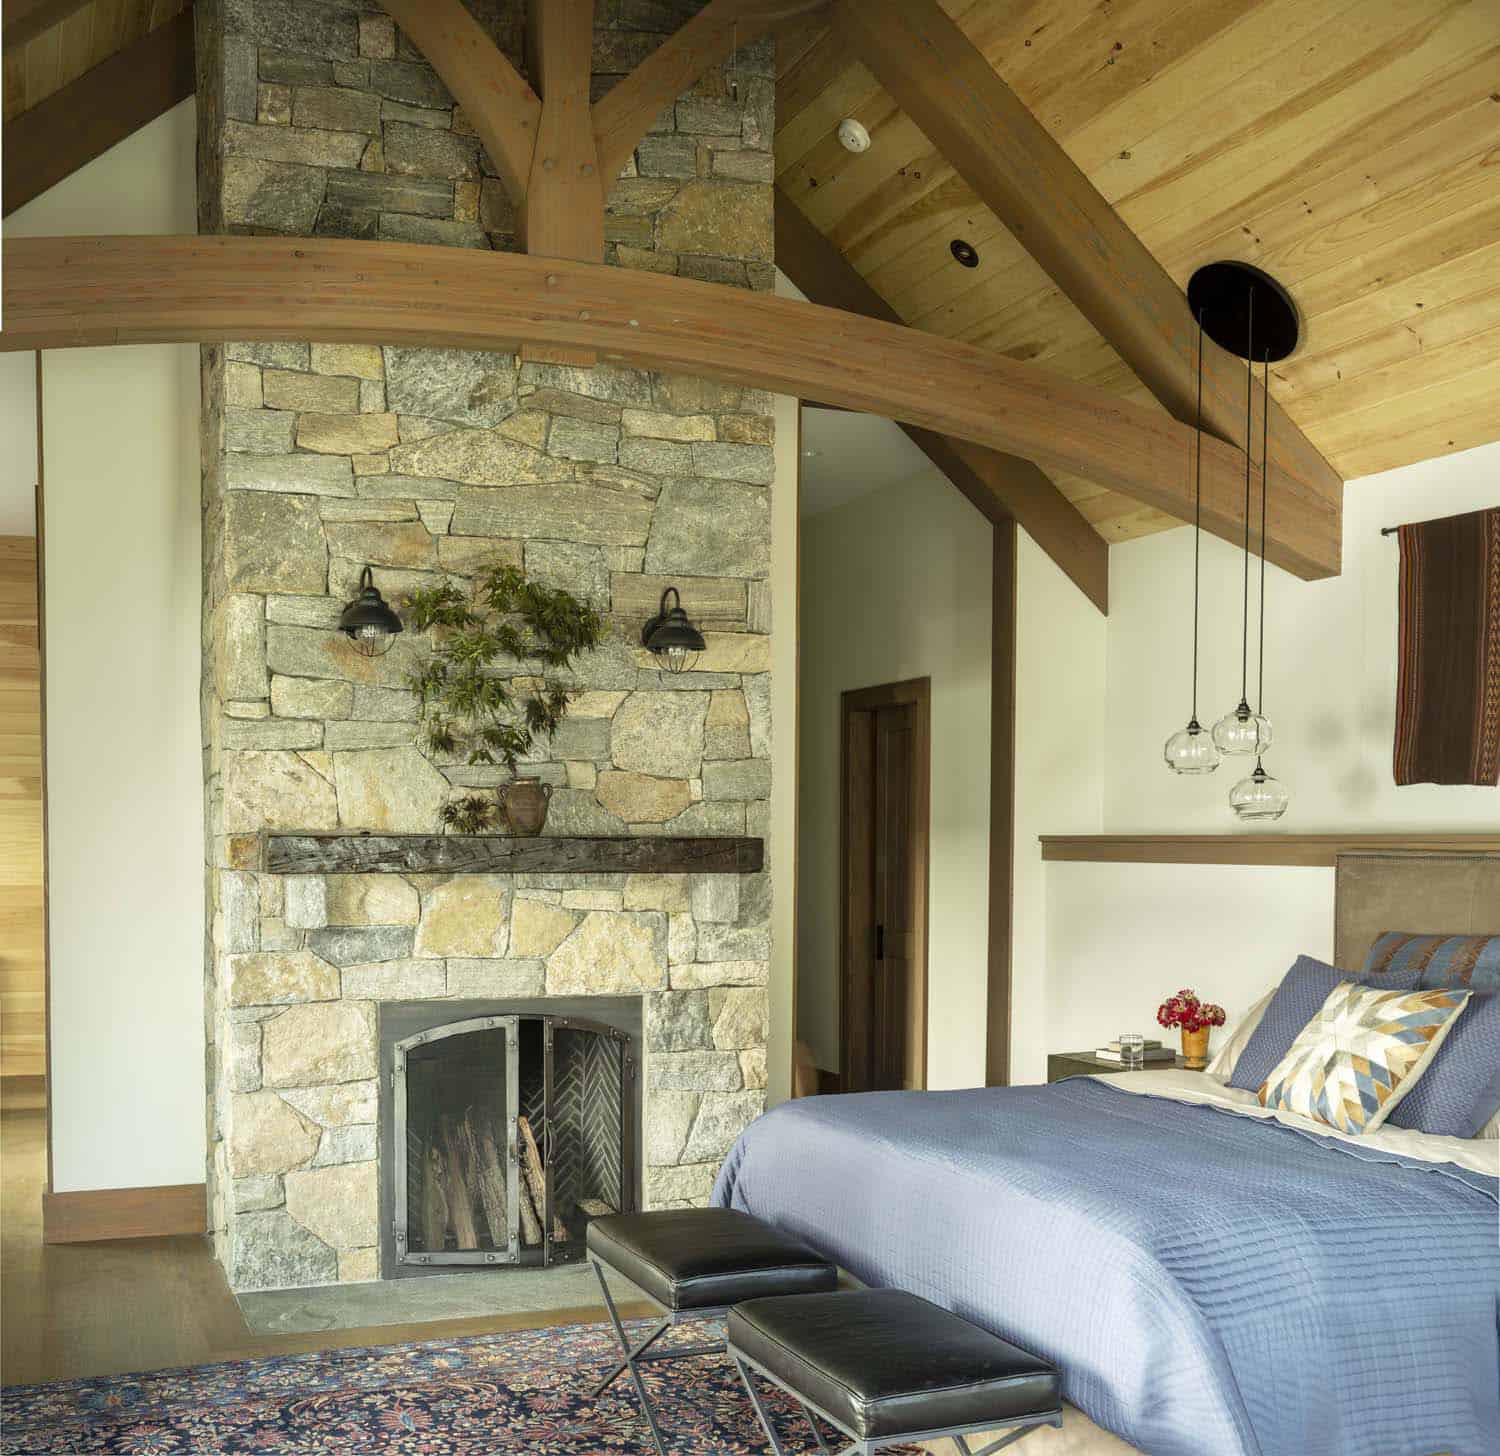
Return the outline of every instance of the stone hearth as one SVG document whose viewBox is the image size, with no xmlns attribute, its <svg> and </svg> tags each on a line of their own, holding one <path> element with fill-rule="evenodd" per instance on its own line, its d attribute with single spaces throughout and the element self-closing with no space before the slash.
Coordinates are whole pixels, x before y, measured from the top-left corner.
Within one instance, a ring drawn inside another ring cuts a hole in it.
<svg viewBox="0 0 1500 1456">
<path fill-rule="evenodd" d="M 420 746 L 409 677 L 424 644 L 408 631 L 385 657 L 361 658 L 333 629 L 367 562 L 386 597 L 505 561 L 590 600 L 610 621 L 605 646 L 578 664 L 573 713 L 528 768 L 553 786 L 549 835 L 766 836 L 770 785 L 769 492 L 773 476 L 769 396 L 699 378 L 520 361 L 512 355 L 298 341 L 290 318 L 286 340 L 204 348 L 204 723 L 210 935 L 206 955 L 211 1217 L 217 1248 L 236 1289 L 377 1278 L 377 1021 L 382 1002 L 639 995 L 644 1012 L 644 1198 L 648 1207 L 703 1201 L 721 1156 L 763 1101 L 770 887 L 765 870 L 742 874 L 389 873 L 280 875 L 262 868 L 266 833 L 437 834 L 440 807 L 457 791 L 491 788 L 505 772 L 433 759 Z M 514 223 L 488 158 L 441 82 L 373 0 L 198 0 L 202 230 L 329 235 L 510 248 Z M 714 73 L 662 116 L 610 193 L 605 262 L 747 287 L 771 286 L 771 48 L 741 50 L 732 83 Z M 596 94 L 631 67 L 696 5 L 598 6 Z M 673 584 L 709 642 L 696 671 L 671 678 L 639 646 L 639 628 Z M 469 0 L 471 10 L 519 65 L 522 3 Z"/>
</svg>

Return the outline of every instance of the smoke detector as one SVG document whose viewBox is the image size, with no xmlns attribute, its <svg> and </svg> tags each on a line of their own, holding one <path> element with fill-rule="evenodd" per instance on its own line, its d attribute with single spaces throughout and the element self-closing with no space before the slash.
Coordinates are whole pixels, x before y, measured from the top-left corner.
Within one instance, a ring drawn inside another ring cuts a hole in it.
<svg viewBox="0 0 1500 1456">
<path fill-rule="evenodd" d="M 839 124 L 837 130 L 838 139 L 845 149 L 852 153 L 863 153 L 870 147 L 871 141 L 868 131 L 862 123 L 851 117 L 842 120 Z"/>
</svg>

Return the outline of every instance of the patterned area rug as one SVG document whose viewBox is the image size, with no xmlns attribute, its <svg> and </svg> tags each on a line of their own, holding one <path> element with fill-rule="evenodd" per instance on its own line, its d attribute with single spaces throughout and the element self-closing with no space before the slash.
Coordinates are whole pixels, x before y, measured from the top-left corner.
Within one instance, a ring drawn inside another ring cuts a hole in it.
<svg viewBox="0 0 1500 1456">
<path fill-rule="evenodd" d="M 566 1327 L 409 1345 L 332 1351 L 6 1389 L 0 1407 L 0 1451 L 6 1456 L 80 1456 L 90 1452 L 161 1456 L 169 1453 L 253 1453 L 257 1456 L 322 1456 L 326 1453 L 382 1453 L 386 1456 L 483 1456 L 520 1451 L 535 1456 L 644 1456 L 654 1448 L 627 1376 L 596 1401 L 587 1394 L 616 1350 L 607 1326 Z M 647 1378 L 670 1448 L 683 1456 L 763 1456 L 768 1447 L 731 1363 L 722 1356 L 659 1365 Z M 812 1446 L 806 1422 L 780 1391 L 765 1389 L 767 1403 L 792 1450 Z M 663 1339 L 696 1343 L 707 1336 L 706 1326 L 674 1331 Z"/>
</svg>

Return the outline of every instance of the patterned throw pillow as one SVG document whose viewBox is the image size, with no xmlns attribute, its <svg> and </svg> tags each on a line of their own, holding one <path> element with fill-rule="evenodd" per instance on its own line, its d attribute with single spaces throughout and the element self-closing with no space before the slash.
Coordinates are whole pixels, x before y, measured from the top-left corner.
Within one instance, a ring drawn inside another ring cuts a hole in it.
<svg viewBox="0 0 1500 1456">
<path fill-rule="evenodd" d="M 1471 992 L 1451 989 L 1420 991 L 1387 990 L 1346 980 L 1335 987 L 1261 1087 L 1258 1096 L 1263 1106 L 1294 1112 L 1356 1135 L 1378 1127 L 1416 1082 L 1470 998 Z"/>
<path fill-rule="evenodd" d="M 1453 935 L 1387 931 L 1377 938 L 1366 958 L 1364 976 L 1371 979 L 1390 973 L 1414 974 L 1418 985 L 1425 989 L 1454 986 L 1500 990 L 1500 935 Z"/>
</svg>

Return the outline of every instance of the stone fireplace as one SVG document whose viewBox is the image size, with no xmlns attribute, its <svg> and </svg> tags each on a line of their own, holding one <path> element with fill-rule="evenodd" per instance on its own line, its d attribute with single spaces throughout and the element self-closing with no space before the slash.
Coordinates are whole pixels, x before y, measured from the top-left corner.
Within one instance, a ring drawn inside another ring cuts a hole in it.
<svg viewBox="0 0 1500 1456">
<path fill-rule="evenodd" d="M 267 854 L 274 835 L 438 836 L 440 808 L 454 793 L 490 790 L 508 774 L 425 753 L 409 678 L 426 645 L 407 631 L 385 657 L 361 658 L 333 628 L 366 563 L 387 598 L 503 561 L 594 603 L 611 626 L 604 647 L 578 663 L 571 715 L 526 768 L 553 786 L 547 836 L 610 839 L 766 838 L 770 784 L 769 495 L 774 477 L 769 396 L 704 379 L 458 351 L 298 340 L 292 318 L 283 340 L 204 348 L 204 726 L 210 935 L 206 950 L 211 1224 L 231 1285 L 240 1290 L 380 1278 L 395 1158 L 380 1146 L 396 1090 L 381 1068 L 382 1027 L 514 1016 L 527 1038 L 565 1018 L 619 1028 L 619 1003 L 634 1007 L 639 1107 L 633 1182 L 620 1191 L 650 1207 L 704 1202 L 723 1154 L 764 1103 L 770 892 L 766 869 L 474 871 L 449 865 L 290 873 Z M 513 246 L 513 220 L 488 158 L 439 79 L 373 0 L 199 0 L 200 213 L 202 230 L 343 236 L 502 249 Z M 608 196 L 606 263 L 761 289 L 771 287 L 772 53 L 757 43 L 665 111 Z M 595 91 L 600 94 L 697 6 L 674 3 L 598 6 Z M 638 639 L 665 586 L 676 585 L 708 642 L 694 672 L 663 674 Z M 519 2 L 469 0 L 470 8 L 518 65 L 523 64 Z"/>
</svg>

